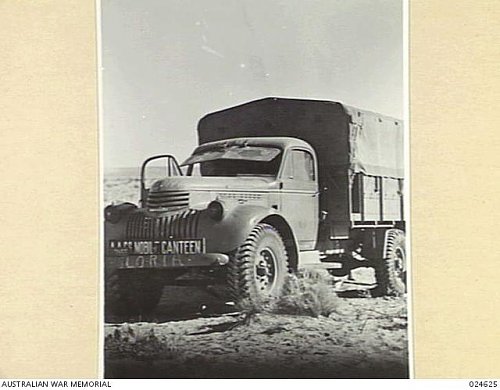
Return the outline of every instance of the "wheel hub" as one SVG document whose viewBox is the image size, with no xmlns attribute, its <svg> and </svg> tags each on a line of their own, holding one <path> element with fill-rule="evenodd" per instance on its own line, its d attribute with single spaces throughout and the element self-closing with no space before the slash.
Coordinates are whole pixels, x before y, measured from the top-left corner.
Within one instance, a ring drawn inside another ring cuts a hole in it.
<svg viewBox="0 0 500 390">
<path fill-rule="evenodd" d="M 255 263 L 255 278 L 257 285 L 258 289 L 263 292 L 269 292 L 273 287 L 275 282 L 276 270 L 276 259 L 275 255 L 269 248 L 265 248 L 258 253 L 258 257 Z"/>
</svg>

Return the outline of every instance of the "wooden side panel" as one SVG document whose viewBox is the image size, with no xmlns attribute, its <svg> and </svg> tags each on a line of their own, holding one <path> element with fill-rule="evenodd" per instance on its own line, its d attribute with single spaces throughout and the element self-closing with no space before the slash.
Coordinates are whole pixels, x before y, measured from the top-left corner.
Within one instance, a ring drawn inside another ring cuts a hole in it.
<svg viewBox="0 0 500 390">
<path fill-rule="evenodd" d="M 380 203 L 381 189 L 380 182 L 378 177 L 366 176 L 362 175 L 363 189 L 363 213 L 364 221 L 381 221 L 381 201 Z"/>
<path fill-rule="evenodd" d="M 402 219 L 401 210 L 401 199 L 402 189 L 400 189 L 399 180 L 391 178 L 383 178 L 383 219 L 387 221 L 398 221 Z"/>
<path fill-rule="evenodd" d="M 351 220 L 356 223 L 363 222 L 375 223 L 399 221 L 403 220 L 402 193 L 403 195 L 402 179 L 375 177 L 358 173 L 352 178 L 350 186 L 350 200 Z"/>
</svg>

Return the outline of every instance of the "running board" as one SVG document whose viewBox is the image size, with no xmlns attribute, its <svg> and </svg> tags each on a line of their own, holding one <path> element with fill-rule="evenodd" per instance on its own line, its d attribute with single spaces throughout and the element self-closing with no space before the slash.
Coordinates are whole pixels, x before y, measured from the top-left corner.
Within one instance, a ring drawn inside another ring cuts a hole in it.
<svg viewBox="0 0 500 390">
<path fill-rule="evenodd" d="M 343 266 L 343 264 L 339 262 L 324 262 L 320 263 L 315 263 L 301 264 L 300 268 L 305 269 L 327 269 L 325 270 L 332 269 L 341 269 Z"/>
<path fill-rule="evenodd" d="M 299 253 L 299 269 L 322 269 L 327 270 L 336 269 L 340 269 L 344 266 L 342 262 L 332 262 L 334 261 L 326 262 L 321 262 L 320 252 L 316 250 L 313 251 L 304 251 Z"/>
</svg>

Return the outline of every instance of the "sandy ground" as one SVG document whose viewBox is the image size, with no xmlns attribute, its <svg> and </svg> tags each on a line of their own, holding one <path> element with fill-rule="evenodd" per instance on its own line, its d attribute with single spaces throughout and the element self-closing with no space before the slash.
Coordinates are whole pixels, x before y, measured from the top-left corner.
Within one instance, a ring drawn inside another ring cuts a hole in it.
<svg viewBox="0 0 500 390">
<path fill-rule="evenodd" d="M 339 298 L 337 309 L 327 317 L 314 317 L 267 314 L 257 314 L 246 318 L 244 314 L 232 313 L 218 315 L 212 312 L 211 316 L 179 321 L 115 323 L 105 325 L 106 348 L 105 352 L 106 366 L 105 375 L 109 378 L 141 377 L 168 378 L 408 378 L 408 357 L 407 318 L 405 298 L 367 298 Z M 171 309 L 168 301 L 179 299 L 184 295 L 178 294 L 168 296 L 157 309 L 157 316 L 166 315 Z M 191 295 L 190 304 L 194 304 L 200 295 Z"/>
<path fill-rule="evenodd" d="M 104 183 L 104 204 L 105 206 L 113 202 L 131 202 L 137 204 L 140 194 L 140 182 L 139 178 L 131 177 L 118 177 L 111 175 L 108 177 L 105 176 Z"/>
<path fill-rule="evenodd" d="M 162 299 L 156 311 L 147 319 L 135 318 L 117 318 L 114 323 L 105 324 L 105 376 L 109 378 L 138 377 L 143 378 L 408 378 L 408 350 L 406 297 L 390 298 L 370 298 L 366 292 L 350 292 L 351 298 L 339 296 L 335 311 L 327 317 L 292 316 L 261 313 L 249 316 L 234 312 L 234 308 L 200 288 L 167 286 L 164 290 Z M 139 181 L 135 179 L 111 177 L 105 180 L 105 204 L 118 200 L 136 202 L 138 197 Z M 362 271 L 361 276 L 370 279 L 370 272 Z"/>
</svg>

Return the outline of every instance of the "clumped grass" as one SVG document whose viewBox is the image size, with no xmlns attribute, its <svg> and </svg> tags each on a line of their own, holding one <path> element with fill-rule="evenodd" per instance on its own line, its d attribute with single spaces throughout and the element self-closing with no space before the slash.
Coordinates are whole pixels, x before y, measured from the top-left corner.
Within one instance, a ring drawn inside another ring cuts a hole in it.
<svg viewBox="0 0 500 390">
<path fill-rule="evenodd" d="M 256 313 L 267 313 L 297 315 L 317 317 L 321 316 L 327 316 L 333 312 L 336 308 L 338 303 L 338 298 L 335 292 L 329 274 L 311 270 L 288 275 L 282 290 L 280 296 L 271 298 L 267 297 L 253 300 L 247 299 L 242 300 L 237 304 L 237 308 L 241 311 L 245 313 L 248 319 L 253 318 Z"/>
<path fill-rule="evenodd" d="M 173 357 L 176 352 L 175 342 L 174 338 L 158 337 L 152 327 L 147 333 L 136 333 L 130 325 L 126 325 L 116 329 L 114 333 L 107 336 L 105 340 L 105 348 L 106 354 L 110 357 L 115 356 L 124 357 L 128 357 L 140 360 L 169 359 Z"/>
<path fill-rule="evenodd" d="M 247 298 L 243 299 L 236 303 L 236 307 L 238 311 L 244 312 L 247 316 L 251 316 L 259 313 L 269 311 L 271 307 L 273 302 L 273 298 L 269 297 L 261 297 L 252 299 Z"/>
<path fill-rule="evenodd" d="M 329 275 L 314 270 L 312 271 L 303 271 L 299 273 L 289 275 L 281 295 L 273 302 L 273 312 L 281 314 L 302 315 L 316 317 L 330 315 L 336 308 L 338 304 L 338 298 L 331 283 Z"/>
</svg>

